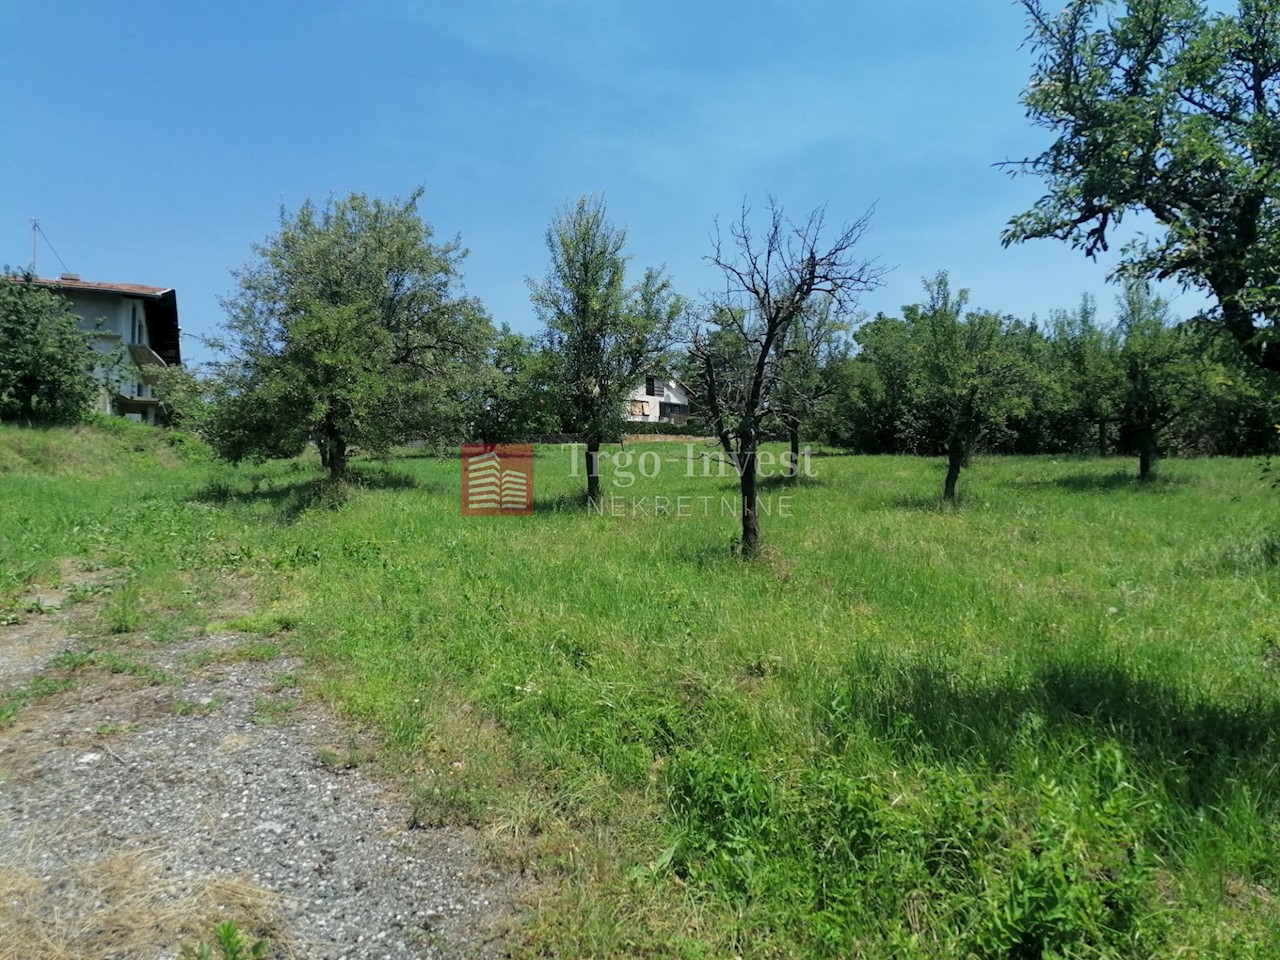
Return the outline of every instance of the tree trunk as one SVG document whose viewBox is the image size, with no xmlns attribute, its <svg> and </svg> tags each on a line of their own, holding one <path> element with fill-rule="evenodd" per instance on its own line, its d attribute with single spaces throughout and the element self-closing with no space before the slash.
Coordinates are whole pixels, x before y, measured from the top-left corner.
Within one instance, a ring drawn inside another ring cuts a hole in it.
<svg viewBox="0 0 1280 960">
<path fill-rule="evenodd" d="M 1158 471 L 1158 446 L 1156 440 L 1156 431 L 1152 428 L 1145 428 L 1138 434 L 1139 458 L 1139 479 L 1146 481 L 1155 479 Z"/>
<path fill-rule="evenodd" d="M 346 478 L 348 461 L 347 452 L 347 445 L 343 437 L 336 435 L 332 435 L 327 443 L 328 451 L 328 461 L 327 466 L 330 480 L 336 481 Z"/>
<path fill-rule="evenodd" d="M 954 503 L 956 499 L 957 485 L 961 470 L 968 460 L 967 444 L 958 436 L 952 438 L 948 446 L 948 468 L 944 483 L 943 498 L 945 502 Z"/>
<path fill-rule="evenodd" d="M 800 446 L 799 425 L 794 423 L 789 426 L 789 433 L 790 449 L 787 475 L 792 482 L 798 481 L 799 475 L 799 460 Z"/>
<path fill-rule="evenodd" d="M 1098 452 L 1099 457 L 1103 457 L 1107 456 L 1107 421 L 1100 418 L 1097 422 L 1097 426 L 1098 430 L 1097 434 Z"/>
<path fill-rule="evenodd" d="M 328 472 L 330 481 L 337 481 L 345 478 L 347 472 L 348 450 L 345 438 L 330 416 L 326 416 L 318 444 L 321 456 L 322 464 Z"/>
<path fill-rule="evenodd" d="M 586 443 L 587 493 L 588 506 L 593 507 L 599 505 L 600 495 L 599 454 L 601 443 L 600 439 L 588 439 Z"/>
<path fill-rule="evenodd" d="M 740 472 L 741 510 L 742 527 L 741 550 L 743 557 L 756 557 L 759 551 L 759 529 L 757 479 L 757 446 L 753 439 L 749 443 L 744 441 L 738 464 Z"/>
</svg>

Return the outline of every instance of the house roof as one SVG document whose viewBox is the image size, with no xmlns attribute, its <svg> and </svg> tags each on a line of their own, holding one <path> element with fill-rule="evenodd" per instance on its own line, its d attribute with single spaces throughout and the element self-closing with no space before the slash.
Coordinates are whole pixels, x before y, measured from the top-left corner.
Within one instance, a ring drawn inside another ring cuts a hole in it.
<svg viewBox="0 0 1280 960">
<path fill-rule="evenodd" d="M 172 288 L 126 283 L 110 283 L 86 281 L 78 279 L 66 279 L 36 278 L 33 282 L 40 285 L 90 292 L 100 292 L 126 294 L 143 297 L 159 297 L 171 292 Z"/>
</svg>

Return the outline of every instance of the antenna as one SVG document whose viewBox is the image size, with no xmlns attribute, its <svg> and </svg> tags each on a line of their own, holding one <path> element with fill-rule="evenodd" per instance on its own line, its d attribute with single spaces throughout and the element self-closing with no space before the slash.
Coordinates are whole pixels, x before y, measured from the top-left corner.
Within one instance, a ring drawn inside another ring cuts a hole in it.
<svg viewBox="0 0 1280 960">
<path fill-rule="evenodd" d="M 50 250 L 61 265 L 64 272 L 70 272 L 65 262 L 52 245 L 36 218 L 31 218 L 30 222 L 32 226 L 32 264 L 31 271 L 33 275 L 38 274 L 37 267 L 38 243 L 39 238 L 43 238 Z"/>
</svg>

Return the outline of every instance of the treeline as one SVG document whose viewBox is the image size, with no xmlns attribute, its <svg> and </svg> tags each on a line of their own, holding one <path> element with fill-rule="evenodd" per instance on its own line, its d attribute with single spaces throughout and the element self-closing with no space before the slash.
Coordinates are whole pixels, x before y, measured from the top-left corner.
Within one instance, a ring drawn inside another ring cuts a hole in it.
<svg viewBox="0 0 1280 960">
<path fill-rule="evenodd" d="M 1139 282 L 1124 286 L 1108 318 L 1093 298 L 1085 295 L 1075 309 L 1050 312 L 1046 320 L 1024 320 L 984 310 L 968 310 L 966 291 L 952 292 L 945 273 L 926 282 L 924 301 L 904 308 L 899 318 L 880 314 L 857 328 L 846 343 L 833 345 L 825 364 L 828 398 L 813 420 L 813 434 L 830 443 L 863 453 L 925 454 L 968 453 L 977 445 L 994 452 L 1028 454 L 1081 453 L 1140 455 L 1147 473 L 1159 454 L 1244 456 L 1269 452 L 1276 448 L 1280 390 L 1276 376 L 1249 362 L 1235 341 L 1213 325 L 1175 320 L 1166 302 Z"/>
<path fill-rule="evenodd" d="M 973 453 L 1134 455 L 1148 476 L 1161 456 L 1251 456 L 1272 453 L 1280 439 L 1280 379 L 1249 362 L 1235 341 L 1213 326 L 1177 320 L 1166 301 L 1138 282 L 1122 287 L 1108 315 L 1086 294 L 1075 308 L 1025 320 L 987 310 L 969 309 L 967 290 L 954 291 L 946 273 L 925 280 L 922 301 L 904 307 L 899 317 L 880 314 L 857 324 L 825 324 L 822 302 L 796 325 L 785 358 L 792 369 L 780 372 L 762 429 L 767 439 L 798 437 L 859 453 L 969 457 Z M 573 419 L 562 415 L 558 399 L 557 355 L 538 338 L 502 330 L 491 353 L 497 379 L 477 407 L 473 435 L 499 443 L 572 431 Z M 707 433 L 710 429 L 696 356 L 674 354 L 670 369 L 692 393 L 692 417 L 687 425 L 634 425 L 638 432 Z"/>
</svg>

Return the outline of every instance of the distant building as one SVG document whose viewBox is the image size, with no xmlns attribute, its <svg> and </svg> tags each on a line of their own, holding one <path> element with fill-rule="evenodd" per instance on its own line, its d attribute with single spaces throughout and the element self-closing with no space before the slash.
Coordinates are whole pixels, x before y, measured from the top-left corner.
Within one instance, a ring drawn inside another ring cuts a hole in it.
<svg viewBox="0 0 1280 960">
<path fill-rule="evenodd" d="M 630 395 L 627 401 L 627 420 L 634 422 L 661 422 L 684 424 L 688 421 L 690 400 L 688 390 L 677 380 L 654 374 L 647 375 Z"/>
<path fill-rule="evenodd" d="M 87 282 L 72 274 L 64 274 L 58 279 L 37 279 L 36 283 L 52 288 L 67 298 L 83 329 L 96 333 L 95 347 L 106 356 L 120 349 L 124 362 L 123 369 L 109 371 L 105 364 L 97 370 L 102 384 L 97 405 L 99 410 L 149 424 L 157 424 L 159 405 L 154 390 L 158 372 L 167 366 L 181 365 L 180 334 L 175 290 L 168 288 L 132 284 Z"/>
</svg>

